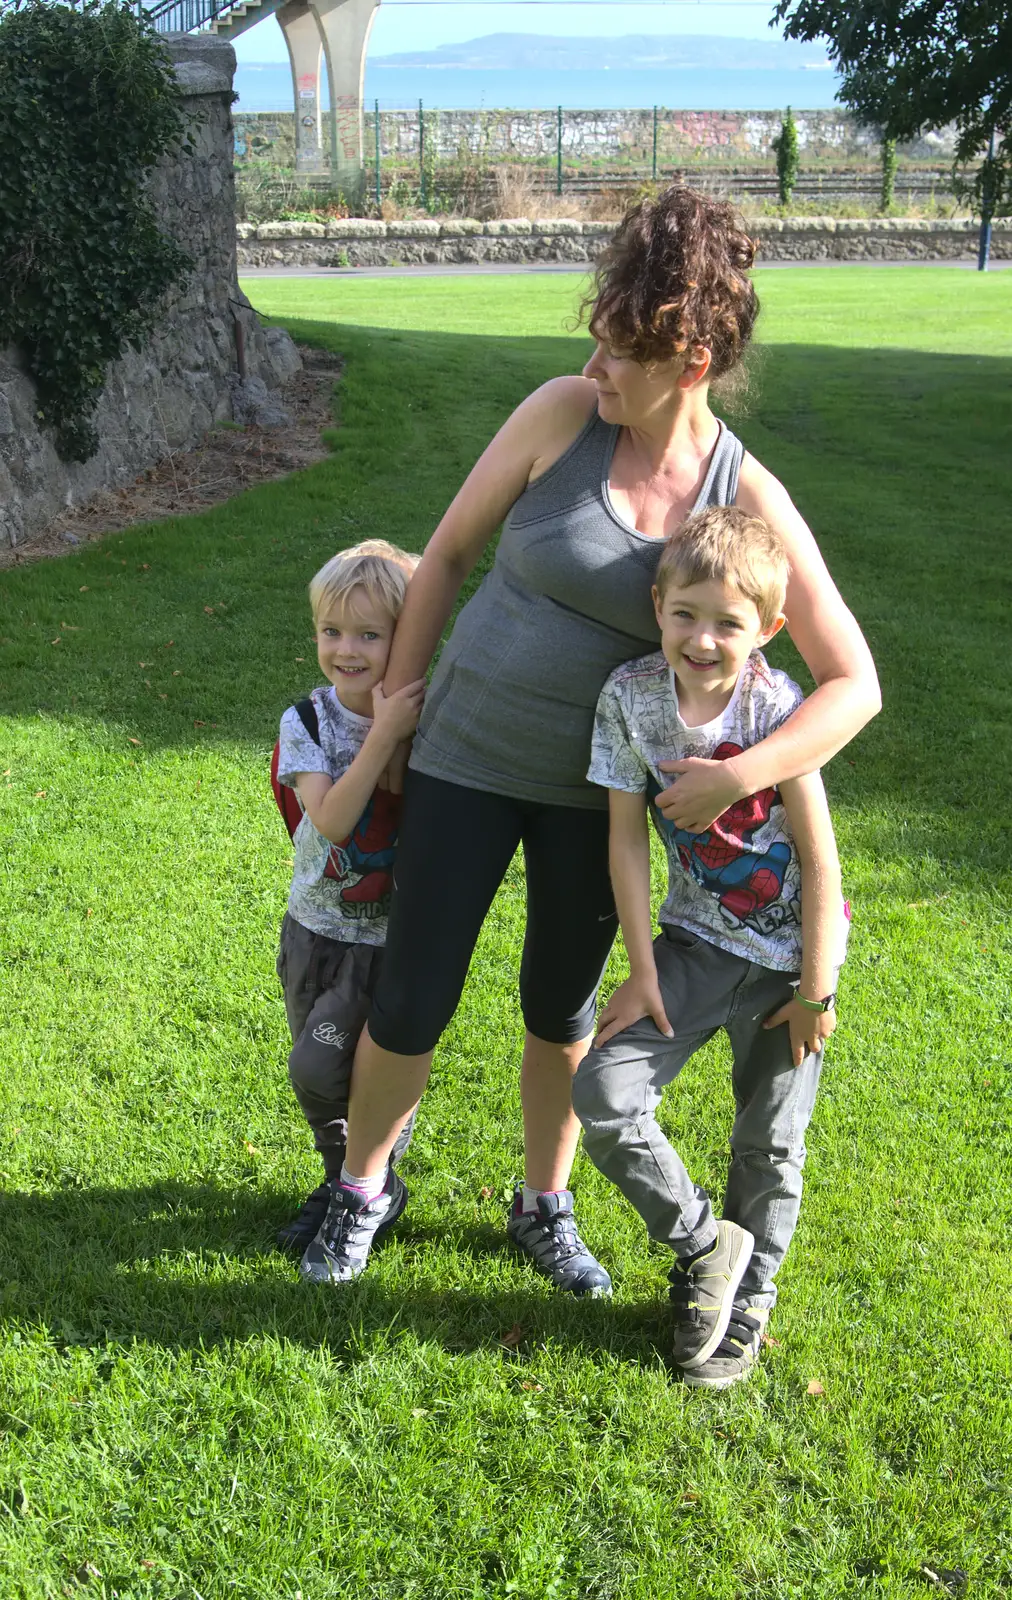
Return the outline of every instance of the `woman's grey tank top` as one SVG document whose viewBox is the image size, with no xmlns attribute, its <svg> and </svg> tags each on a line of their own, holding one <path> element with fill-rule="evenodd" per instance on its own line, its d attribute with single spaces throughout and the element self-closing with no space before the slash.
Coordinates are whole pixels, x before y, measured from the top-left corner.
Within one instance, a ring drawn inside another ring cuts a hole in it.
<svg viewBox="0 0 1012 1600">
<path fill-rule="evenodd" d="M 459 615 L 433 675 L 412 750 L 411 768 L 456 784 L 522 799 L 585 808 L 607 807 L 607 792 L 586 780 L 596 702 L 607 676 L 621 663 L 659 648 L 650 590 L 662 540 L 639 532 L 615 512 L 607 487 L 619 429 L 594 413 L 575 441 L 554 465 L 520 495 L 505 520 L 493 567 Z M 722 424 L 694 510 L 735 501 L 743 447 Z"/>
</svg>

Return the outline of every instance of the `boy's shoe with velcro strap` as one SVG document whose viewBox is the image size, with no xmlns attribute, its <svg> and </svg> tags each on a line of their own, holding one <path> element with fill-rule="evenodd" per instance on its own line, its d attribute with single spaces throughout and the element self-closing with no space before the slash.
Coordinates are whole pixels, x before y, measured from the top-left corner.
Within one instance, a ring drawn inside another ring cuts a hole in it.
<svg viewBox="0 0 1012 1600">
<path fill-rule="evenodd" d="M 538 1195 L 537 1212 L 524 1214 L 522 1207 L 522 1189 L 517 1187 L 507 1225 L 509 1239 L 515 1248 L 529 1257 L 538 1271 L 550 1279 L 558 1288 L 576 1295 L 594 1298 L 609 1297 L 613 1291 L 610 1276 L 585 1246 L 578 1232 L 573 1213 L 573 1194 L 568 1190 Z"/>
<path fill-rule="evenodd" d="M 331 1197 L 331 1183 L 325 1180 L 307 1196 L 290 1222 L 279 1229 L 276 1237 L 278 1248 L 286 1253 L 301 1257 L 318 1232 L 325 1218 Z"/>
<path fill-rule="evenodd" d="M 310 1281 L 333 1284 L 349 1281 L 359 1276 L 365 1268 L 370 1250 L 375 1240 L 392 1226 L 406 1206 L 409 1191 L 394 1170 L 389 1169 L 385 1189 L 372 1200 L 338 1183 L 334 1184 L 326 1216 L 316 1236 L 304 1253 L 300 1269 L 301 1276 Z"/>
<path fill-rule="evenodd" d="M 741 1308 L 735 1306 L 732 1311 L 727 1330 L 714 1352 L 702 1365 L 682 1370 L 682 1379 L 688 1386 L 721 1390 L 748 1376 L 760 1353 L 768 1312 L 755 1307 Z"/>
<path fill-rule="evenodd" d="M 754 1245 L 752 1234 L 731 1221 L 722 1220 L 717 1223 L 718 1235 L 713 1248 L 685 1269 L 677 1261 L 669 1275 L 672 1286 L 669 1296 L 676 1312 L 672 1360 L 683 1370 L 699 1367 L 713 1355 L 726 1332 L 734 1304 L 735 1295 L 748 1264 Z"/>
</svg>

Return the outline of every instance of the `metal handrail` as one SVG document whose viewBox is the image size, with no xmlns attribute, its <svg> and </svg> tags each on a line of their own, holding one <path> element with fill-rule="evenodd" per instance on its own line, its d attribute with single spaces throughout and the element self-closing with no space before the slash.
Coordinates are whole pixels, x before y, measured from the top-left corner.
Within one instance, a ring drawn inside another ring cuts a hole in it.
<svg viewBox="0 0 1012 1600">
<path fill-rule="evenodd" d="M 233 9 L 236 0 L 155 0 L 155 4 L 145 4 L 144 9 L 147 16 L 155 25 L 159 32 L 189 32 L 204 28 L 218 16 Z"/>
</svg>

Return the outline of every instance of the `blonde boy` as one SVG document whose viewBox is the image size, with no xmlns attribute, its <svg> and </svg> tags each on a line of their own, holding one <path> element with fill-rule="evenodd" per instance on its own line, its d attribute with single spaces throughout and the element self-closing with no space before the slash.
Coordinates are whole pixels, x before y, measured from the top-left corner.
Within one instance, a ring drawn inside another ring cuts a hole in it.
<svg viewBox="0 0 1012 1600">
<path fill-rule="evenodd" d="M 278 964 L 293 1043 L 288 1065 L 291 1082 L 323 1160 L 324 1180 L 277 1237 L 281 1248 L 302 1256 L 322 1225 L 344 1155 L 347 1112 L 355 1047 L 365 1022 L 385 943 L 400 798 L 379 785 L 398 744 L 414 732 L 425 691 L 421 680 L 385 697 L 382 686 L 397 619 L 418 558 L 375 538 L 335 555 L 313 578 L 309 588 L 320 670 L 329 683 L 281 717 L 277 779 L 297 792 L 303 815 L 294 835 L 295 860 L 287 912 L 282 926 Z M 396 1154 L 402 1153 L 410 1135 L 410 1122 L 399 1139 Z"/>
<path fill-rule="evenodd" d="M 598 704 L 589 777 L 610 790 L 610 869 L 631 972 L 600 1015 L 597 1040 L 574 1080 L 574 1104 L 584 1126 L 586 1151 L 640 1212 L 651 1236 L 673 1248 L 674 1360 L 692 1386 L 722 1388 L 746 1375 L 755 1359 L 776 1293 L 774 1278 L 794 1231 L 801 1196 L 805 1130 L 812 1114 L 825 1042 L 835 1027 L 835 985 L 847 937 L 835 840 L 821 779 L 815 773 L 749 797 L 728 809 L 704 835 L 676 829 L 650 803 L 670 782 L 660 764 L 689 757 L 729 759 L 773 732 L 804 698 L 796 683 L 768 666 L 760 650 L 783 627 L 788 565 L 780 540 L 764 522 L 733 507 L 713 507 L 689 519 L 662 550 L 653 593 L 662 651 L 621 666 L 607 680 Z M 662 1089 L 721 1027 L 731 1038 L 736 1112 L 731 1138 L 732 1159 L 721 1221 L 714 1218 L 708 1194 L 694 1183 L 654 1118 Z M 668 850 L 669 884 L 656 940 L 652 937 L 648 809 Z"/>
</svg>

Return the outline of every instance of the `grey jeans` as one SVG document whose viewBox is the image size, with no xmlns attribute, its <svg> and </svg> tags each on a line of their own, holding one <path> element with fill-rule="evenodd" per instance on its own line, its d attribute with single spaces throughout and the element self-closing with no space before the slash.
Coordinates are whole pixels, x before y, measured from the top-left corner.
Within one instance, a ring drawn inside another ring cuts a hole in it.
<svg viewBox="0 0 1012 1600">
<path fill-rule="evenodd" d="M 684 1257 L 706 1248 L 716 1238 L 716 1223 L 708 1194 L 694 1183 L 655 1119 L 662 1089 L 675 1078 L 690 1057 L 723 1026 L 734 1050 L 733 1085 L 736 1110 L 731 1136 L 731 1161 L 722 1214 L 753 1233 L 755 1249 L 735 1302 L 770 1310 L 776 1299 L 775 1277 L 795 1229 L 801 1199 L 806 1130 L 812 1114 L 820 1073 L 821 1053 L 810 1053 L 799 1068 L 794 1068 L 787 1024 L 765 1031 L 761 1023 L 792 996 L 792 975 L 772 971 L 726 952 L 677 927 L 666 926 L 653 944 L 659 983 L 674 1038 L 667 1040 L 647 1017 L 587 1054 L 574 1079 L 573 1104 L 584 1128 L 585 1149 L 595 1165 L 613 1181 L 643 1218 L 650 1235 Z"/>
<path fill-rule="evenodd" d="M 288 1062 L 290 1082 L 311 1130 L 329 1178 L 339 1176 L 347 1140 L 347 1117 L 355 1050 L 367 1018 L 383 955 L 383 947 L 339 942 L 309 930 L 286 914 L 283 922 L 277 963 L 293 1045 Z M 395 1144 L 392 1161 L 403 1154 L 410 1141 L 414 1120 L 413 1112 Z"/>
</svg>

